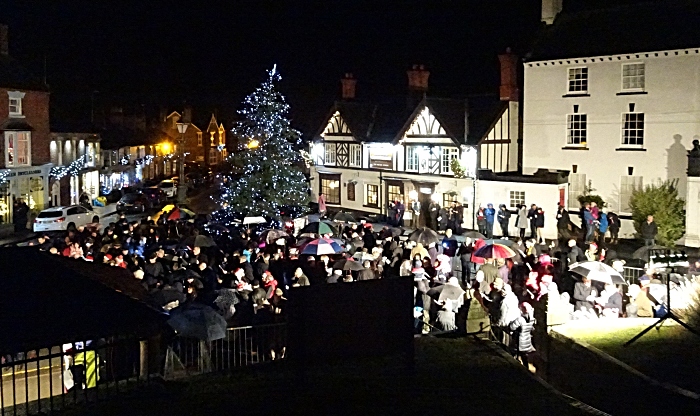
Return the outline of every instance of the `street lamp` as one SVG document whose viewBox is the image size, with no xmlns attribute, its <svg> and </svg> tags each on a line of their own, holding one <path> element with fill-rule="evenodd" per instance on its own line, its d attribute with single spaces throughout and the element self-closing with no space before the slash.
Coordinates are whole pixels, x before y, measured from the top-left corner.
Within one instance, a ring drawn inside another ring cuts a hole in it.
<svg viewBox="0 0 700 416">
<path fill-rule="evenodd" d="M 184 170 L 185 160 L 184 151 L 185 137 L 184 135 L 188 127 L 188 123 L 182 123 L 178 122 L 177 125 L 178 132 L 180 133 L 180 138 L 178 142 L 179 163 L 179 167 L 178 198 L 178 203 L 184 203 L 186 199 L 186 194 L 187 186 L 185 183 L 185 177 Z"/>
</svg>

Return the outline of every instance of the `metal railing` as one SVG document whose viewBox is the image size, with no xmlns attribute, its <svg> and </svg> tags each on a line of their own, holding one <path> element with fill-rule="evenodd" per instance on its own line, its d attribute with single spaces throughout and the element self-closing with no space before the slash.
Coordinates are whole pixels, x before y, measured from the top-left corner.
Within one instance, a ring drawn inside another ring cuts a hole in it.
<svg viewBox="0 0 700 416">
<path fill-rule="evenodd" d="M 145 341 L 133 338 L 112 338 L 114 339 L 96 341 L 82 349 L 65 349 L 61 346 L 56 346 L 3 354 L 0 366 L 2 370 L 2 381 L 0 385 L 0 416 L 44 414 L 65 408 L 71 404 L 96 402 L 149 382 L 152 377 L 147 361 L 142 358 Z M 68 345 L 75 346 L 78 342 Z"/>
<path fill-rule="evenodd" d="M 638 278 L 644 274 L 646 270 L 642 268 L 631 267 L 623 266 L 623 277 L 625 281 L 629 284 L 633 284 L 638 282 Z"/>
<path fill-rule="evenodd" d="M 265 325 L 228 328 L 225 338 L 213 341 L 201 341 L 196 339 L 178 336 L 174 340 L 170 345 L 166 355 L 164 375 L 166 379 L 176 379 L 211 372 L 223 371 L 245 366 L 282 359 L 285 357 L 287 341 L 287 323 L 282 323 Z"/>
</svg>

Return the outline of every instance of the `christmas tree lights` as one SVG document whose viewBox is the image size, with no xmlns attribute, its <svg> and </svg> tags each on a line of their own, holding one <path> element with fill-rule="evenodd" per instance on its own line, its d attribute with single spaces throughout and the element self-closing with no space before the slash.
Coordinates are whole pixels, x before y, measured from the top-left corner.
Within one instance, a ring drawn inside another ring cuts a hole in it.
<svg viewBox="0 0 700 416">
<path fill-rule="evenodd" d="M 223 208 L 217 216 L 222 214 L 229 217 L 238 216 L 263 216 L 278 220 L 283 207 L 304 211 L 308 203 L 308 188 L 307 179 L 301 169 L 302 160 L 300 154 L 295 148 L 301 144 L 301 133 L 291 127 L 290 122 L 286 117 L 289 107 L 284 98 L 276 89 L 276 83 L 282 79 L 275 66 L 268 73 L 268 79 L 244 100 L 244 108 L 238 112 L 245 118 L 234 126 L 233 132 L 244 145 L 226 158 L 231 170 L 223 174 L 222 187 L 218 201 Z"/>
</svg>

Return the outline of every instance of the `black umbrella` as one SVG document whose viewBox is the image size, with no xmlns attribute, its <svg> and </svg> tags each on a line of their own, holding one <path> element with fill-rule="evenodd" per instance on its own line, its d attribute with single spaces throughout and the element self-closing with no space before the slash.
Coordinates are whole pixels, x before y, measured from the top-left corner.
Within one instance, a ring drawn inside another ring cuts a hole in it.
<svg viewBox="0 0 700 416">
<path fill-rule="evenodd" d="M 359 262 L 351 258 L 346 258 L 338 261 L 333 264 L 333 269 L 342 270 L 359 271 L 364 269 L 363 265 Z"/>
<path fill-rule="evenodd" d="M 171 311 L 170 318 L 167 322 L 178 334 L 186 337 L 190 337 L 205 341 L 210 341 L 222 339 L 226 336 L 226 330 L 227 324 L 225 319 L 209 306 L 201 304 L 193 303 L 188 305 L 179 307 Z"/>
<path fill-rule="evenodd" d="M 632 258 L 642 260 L 646 262 L 650 262 L 650 250 L 668 250 L 668 247 L 657 245 L 652 246 L 645 246 L 641 247 L 633 252 Z"/>
<path fill-rule="evenodd" d="M 268 244 L 281 238 L 289 237 L 289 235 L 286 231 L 277 229 L 266 229 L 261 234 L 261 239 L 268 243 Z"/>
<path fill-rule="evenodd" d="M 201 235 L 197 235 L 194 241 L 194 247 L 204 247 L 204 248 L 208 247 L 212 247 L 216 246 L 216 244 L 210 236 L 203 235 L 199 234 Z"/>
<path fill-rule="evenodd" d="M 300 234 L 309 233 L 319 235 L 332 234 L 334 235 L 338 233 L 335 227 L 332 223 L 325 221 L 321 221 L 319 222 L 313 222 L 308 224 L 300 230 Z"/>
<path fill-rule="evenodd" d="M 234 315 L 235 309 L 234 305 L 239 304 L 239 299 L 234 289 L 221 289 L 216 291 L 217 295 L 214 301 L 214 303 L 225 316 L 223 317 L 227 319 Z"/>
<path fill-rule="evenodd" d="M 349 213 L 345 213 L 347 212 L 339 211 L 333 218 L 334 221 L 339 222 L 357 223 L 358 221 Z"/>
<path fill-rule="evenodd" d="M 408 239 L 415 242 L 420 243 L 427 247 L 430 243 L 438 243 L 441 239 L 439 235 L 433 230 L 426 227 L 422 227 L 417 229 L 412 233 L 410 235 Z"/>
<path fill-rule="evenodd" d="M 482 234 L 476 231 L 468 231 L 462 234 L 467 238 L 478 239 L 485 239 L 485 236 Z"/>
</svg>

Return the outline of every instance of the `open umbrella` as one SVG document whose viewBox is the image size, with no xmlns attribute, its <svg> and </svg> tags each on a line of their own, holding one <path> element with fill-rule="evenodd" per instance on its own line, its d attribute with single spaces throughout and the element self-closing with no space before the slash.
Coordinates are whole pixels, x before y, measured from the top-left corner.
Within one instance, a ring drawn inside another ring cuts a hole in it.
<svg viewBox="0 0 700 416">
<path fill-rule="evenodd" d="M 506 246 L 501 244 L 495 243 L 497 244 L 486 244 L 481 247 L 474 252 L 473 256 L 484 258 L 490 258 L 492 259 L 497 258 L 501 259 L 510 258 L 514 257 L 516 254 L 513 250 Z"/>
<path fill-rule="evenodd" d="M 345 213 L 347 212 L 339 211 L 333 218 L 334 221 L 339 222 L 357 223 L 358 221 L 349 213 Z"/>
<path fill-rule="evenodd" d="M 429 228 L 425 227 L 420 227 L 410 234 L 408 239 L 417 243 L 421 243 L 426 247 L 432 243 L 438 243 L 441 239 L 439 235 L 433 230 Z"/>
<path fill-rule="evenodd" d="M 618 284 L 627 284 L 621 275 L 614 269 L 612 267 L 597 261 L 585 261 L 587 262 L 575 263 L 570 266 L 569 271 L 576 274 L 587 277 L 587 278 L 605 283 Z"/>
<path fill-rule="evenodd" d="M 300 234 L 309 233 L 315 234 L 317 235 L 336 234 L 336 229 L 331 223 L 323 221 L 313 222 L 308 224 L 300 230 Z"/>
<path fill-rule="evenodd" d="M 319 239 L 313 240 L 306 244 L 303 248 L 301 254 L 315 255 L 332 254 L 336 254 L 342 252 L 342 247 L 336 242 L 330 239 L 326 238 L 321 238 Z"/>
<path fill-rule="evenodd" d="M 267 221 L 264 217 L 258 216 L 253 216 L 249 217 L 245 217 L 242 222 L 244 225 L 257 224 L 262 224 L 267 222 Z"/>
<path fill-rule="evenodd" d="M 351 258 L 344 258 L 334 263 L 332 268 L 342 270 L 359 271 L 364 269 L 363 265 L 359 262 Z"/>
<path fill-rule="evenodd" d="M 191 303 L 191 304 L 173 309 L 167 322 L 176 331 L 181 335 L 186 337 L 190 337 L 205 341 L 214 341 L 225 337 L 227 324 L 224 318 L 220 315 L 211 307 L 203 304 Z"/>
<path fill-rule="evenodd" d="M 465 237 L 475 239 L 485 239 L 486 237 L 482 234 L 476 231 L 468 231 L 462 234 Z"/>
<path fill-rule="evenodd" d="M 651 246 L 645 246 L 641 247 L 633 252 L 632 257 L 633 259 L 637 259 L 642 260 L 646 262 L 650 262 L 650 250 L 668 250 L 668 248 L 663 246 L 657 245 Z"/>
<path fill-rule="evenodd" d="M 270 243 L 279 239 L 282 238 L 288 237 L 289 235 L 286 231 L 277 229 L 266 229 L 268 230 L 264 230 L 261 234 L 261 239 L 262 239 L 268 243 Z"/>
<path fill-rule="evenodd" d="M 210 236 L 202 235 L 200 234 L 195 237 L 194 243 L 194 247 L 212 247 L 216 246 L 216 244 Z"/>
<path fill-rule="evenodd" d="M 517 244 L 514 240 L 500 239 L 486 239 L 483 241 L 487 244 L 498 244 L 503 245 L 510 248 L 513 248 L 517 246 Z"/>
</svg>

